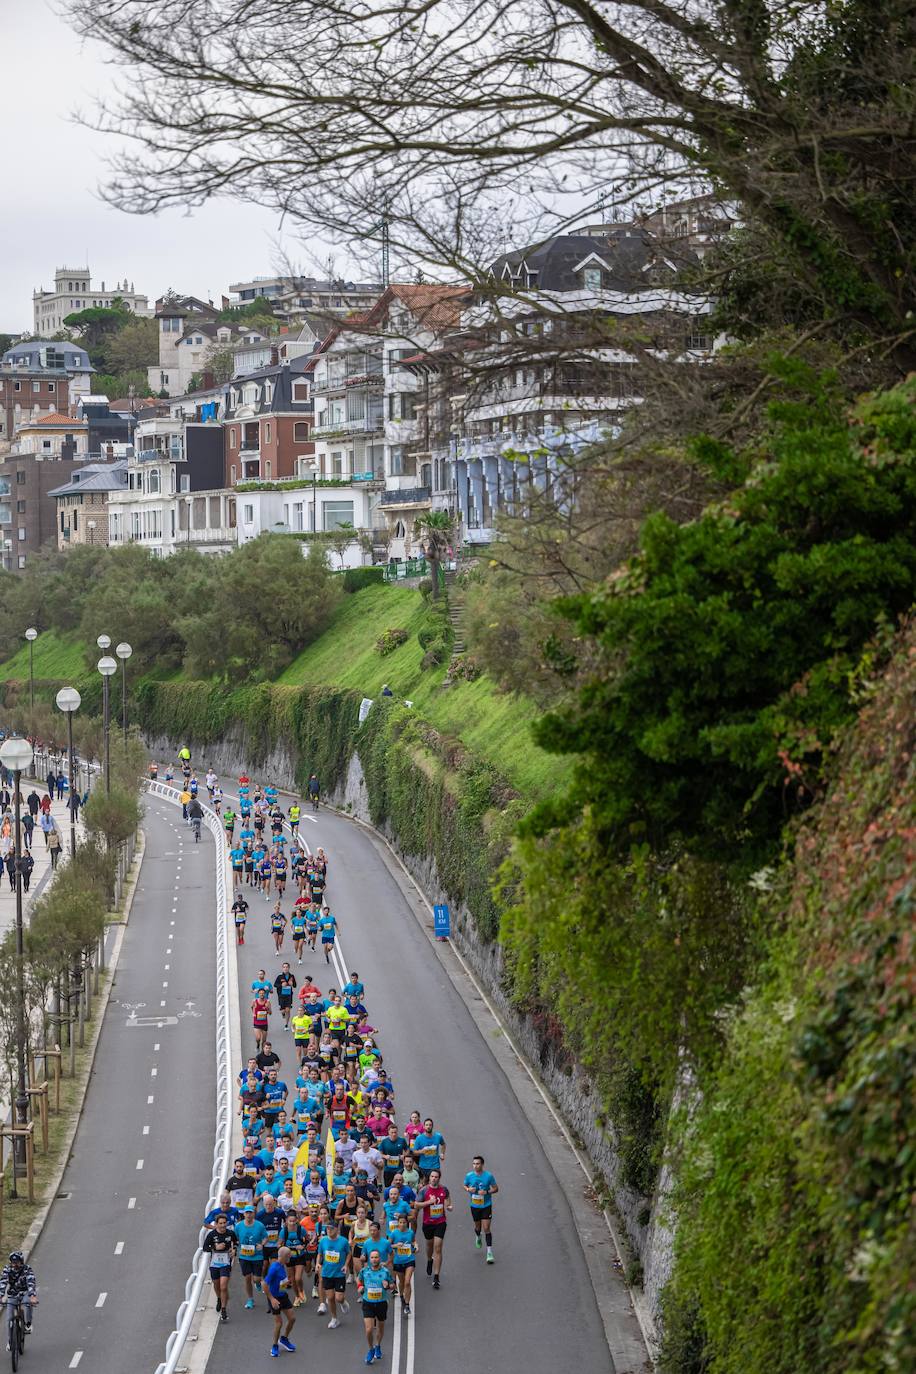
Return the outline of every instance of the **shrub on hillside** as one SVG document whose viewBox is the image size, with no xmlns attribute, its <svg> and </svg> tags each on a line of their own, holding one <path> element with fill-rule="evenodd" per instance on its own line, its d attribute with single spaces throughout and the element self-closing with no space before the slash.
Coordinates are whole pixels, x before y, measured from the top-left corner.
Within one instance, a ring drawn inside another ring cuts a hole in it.
<svg viewBox="0 0 916 1374">
<path fill-rule="evenodd" d="M 344 574 L 342 579 L 344 591 L 348 593 L 354 593 L 368 586 L 375 585 L 384 582 L 384 569 L 380 566 L 372 566 L 347 569 Z"/>
<path fill-rule="evenodd" d="M 388 655 L 401 645 L 406 642 L 409 637 L 408 631 L 403 628 L 390 628 L 385 630 L 376 642 L 375 647 L 376 652 L 382 656 Z"/>
</svg>

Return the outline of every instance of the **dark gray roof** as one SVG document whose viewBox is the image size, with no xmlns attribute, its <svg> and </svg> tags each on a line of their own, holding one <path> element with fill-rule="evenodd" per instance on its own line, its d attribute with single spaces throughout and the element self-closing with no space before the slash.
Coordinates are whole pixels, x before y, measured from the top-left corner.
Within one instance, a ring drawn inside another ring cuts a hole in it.
<svg viewBox="0 0 916 1374">
<path fill-rule="evenodd" d="M 111 463 L 88 464 L 73 471 L 70 480 L 61 486 L 52 490 L 48 494 L 53 497 L 83 493 L 89 491 L 94 492 L 116 490 L 126 486 L 127 461 L 123 458 Z"/>
<path fill-rule="evenodd" d="M 33 340 L 13 346 L 2 354 L 2 367 L 13 369 L 18 365 L 38 369 L 47 368 L 47 363 L 42 361 L 42 355 L 46 359 L 51 354 L 64 357 L 64 369 L 68 371 L 80 371 L 93 372 L 87 351 L 76 344 L 60 340 Z M 59 370 L 59 366 L 55 364 L 55 370 Z"/>
<path fill-rule="evenodd" d="M 521 273 L 521 286 L 546 291 L 572 291 L 583 288 L 576 270 L 587 258 L 598 257 L 606 266 L 602 286 L 608 290 L 631 291 L 672 277 L 672 269 L 665 263 L 665 249 L 649 232 L 622 227 L 619 231 L 603 236 L 572 234 L 558 236 L 527 248 L 508 252 L 493 263 L 491 270 L 498 279 Z M 526 279 L 531 274 L 537 274 L 530 282 Z"/>
</svg>

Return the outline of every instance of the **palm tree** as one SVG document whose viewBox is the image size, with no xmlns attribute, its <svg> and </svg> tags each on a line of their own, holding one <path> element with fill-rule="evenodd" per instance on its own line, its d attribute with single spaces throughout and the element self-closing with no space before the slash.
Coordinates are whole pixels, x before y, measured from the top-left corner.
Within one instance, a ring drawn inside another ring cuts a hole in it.
<svg viewBox="0 0 916 1374">
<path fill-rule="evenodd" d="M 448 551 L 453 532 L 453 518 L 446 510 L 429 511 L 417 519 L 415 523 L 414 531 L 423 541 L 425 555 L 430 565 L 432 586 L 431 595 L 434 600 L 439 596 L 439 566 Z"/>
</svg>

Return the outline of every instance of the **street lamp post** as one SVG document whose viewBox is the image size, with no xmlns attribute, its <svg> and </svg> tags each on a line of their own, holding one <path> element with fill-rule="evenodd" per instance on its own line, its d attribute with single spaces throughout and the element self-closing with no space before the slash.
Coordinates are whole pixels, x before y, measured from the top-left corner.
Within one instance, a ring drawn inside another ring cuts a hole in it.
<svg viewBox="0 0 916 1374">
<path fill-rule="evenodd" d="M 28 1098 L 26 1078 L 26 1028 L 23 923 L 21 858 L 22 850 L 21 823 L 21 777 L 23 770 L 30 765 L 33 755 L 32 745 L 25 739 L 14 738 L 5 741 L 0 748 L 0 761 L 14 776 L 14 843 L 15 865 L 17 998 L 16 1021 L 17 1088 L 15 1103 L 17 1122 L 20 1127 L 27 1126 Z M 14 1159 L 13 1184 L 15 1196 L 15 1178 L 26 1171 L 26 1144 L 24 1136 L 15 1136 L 14 1141 Z"/>
<path fill-rule="evenodd" d="M 30 733 L 34 742 L 34 681 L 33 652 L 34 642 L 38 635 L 37 629 L 33 627 L 29 627 L 25 633 L 25 637 L 29 644 L 29 672 L 30 694 Z"/>
<path fill-rule="evenodd" d="M 126 663 L 132 653 L 132 646 L 126 642 L 121 642 L 116 646 L 115 653 L 121 662 L 122 674 L 122 723 L 123 737 L 126 743 L 128 724 L 126 676 Z"/>
<path fill-rule="evenodd" d="M 73 802 L 76 770 L 73 743 L 73 714 L 81 705 L 81 696 L 75 688 L 65 686 L 57 693 L 56 702 L 59 709 L 66 714 L 68 733 L 69 806 L 70 810 L 70 855 L 72 860 L 75 855 L 76 847 L 75 812 Z"/>
<path fill-rule="evenodd" d="M 109 677 L 117 671 L 117 663 L 115 659 L 109 656 L 104 656 L 98 660 L 97 668 L 103 678 L 103 719 L 104 741 L 104 763 L 106 792 L 110 792 L 110 710 Z"/>
</svg>

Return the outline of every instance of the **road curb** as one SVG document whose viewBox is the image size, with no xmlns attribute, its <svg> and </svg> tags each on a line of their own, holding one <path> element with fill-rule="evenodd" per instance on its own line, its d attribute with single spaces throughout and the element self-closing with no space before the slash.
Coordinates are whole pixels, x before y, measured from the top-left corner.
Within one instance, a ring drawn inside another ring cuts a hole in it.
<svg viewBox="0 0 916 1374">
<path fill-rule="evenodd" d="M 69 1162 L 76 1134 L 84 1111 L 88 1086 L 93 1069 L 96 1053 L 116 974 L 122 945 L 138 883 L 145 851 L 145 836 L 141 827 L 138 831 L 138 844 L 135 853 L 135 870 L 124 895 L 122 916 L 118 923 L 118 928 L 105 978 L 105 983 L 99 994 L 99 1003 L 89 1046 L 89 1054 L 79 1080 L 80 1101 L 66 1139 L 57 1175 L 48 1191 L 48 1196 L 32 1223 L 22 1245 L 27 1257 L 37 1244 Z"/>
</svg>

